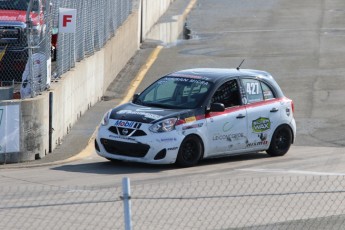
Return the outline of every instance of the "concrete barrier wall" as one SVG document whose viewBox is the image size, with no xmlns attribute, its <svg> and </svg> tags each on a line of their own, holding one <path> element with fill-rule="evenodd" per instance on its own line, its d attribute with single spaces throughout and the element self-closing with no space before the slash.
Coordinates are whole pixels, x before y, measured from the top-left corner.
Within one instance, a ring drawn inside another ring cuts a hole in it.
<svg viewBox="0 0 345 230">
<path fill-rule="evenodd" d="M 20 152 L 10 153 L 9 152 L 0 154 L 0 163 L 12 163 L 29 161 L 42 158 L 49 153 L 49 114 L 50 104 L 52 107 L 52 141 L 51 149 L 55 149 L 61 142 L 63 137 L 68 133 L 79 118 L 92 106 L 100 100 L 106 89 L 139 48 L 140 28 L 142 18 L 145 18 L 145 26 L 148 31 L 165 11 L 173 0 L 147 0 L 145 6 L 146 10 L 133 12 L 123 25 L 119 28 L 116 34 L 100 51 L 76 64 L 75 68 L 61 76 L 61 80 L 52 83 L 50 91 L 31 99 L 22 100 L 4 101 L 0 102 L 0 106 L 5 106 L 13 104 L 19 104 L 20 108 Z M 146 15 L 141 18 L 141 12 Z"/>
<path fill-rule="evenodd" d="M 58 83 L 52 85 L 51 90 L 53 94 L 53 121 L 52 126 L 54 130 L 52 136 L 52 145 L 53 149 L 60 144 L 61 140 L 70 130 L 75 123 L 83 114 L 83 113 L 100 100 L 108 86 L 115 78 L 121 70 L 135 53 L 139 46 L 138 39 L 138 13 L 133 13 L 123 25 L 118 30 L 115 36 L 100 51 L 78 63 L 75 68 L 63 75 Z"/>
<path fill-rule="evenodd" d="M 147 35 L 156 22 L 157 22 L 161 15 L 163 15 L 166 10 L 167 10 L 169 6 L 174 0 L 141 0 L 142 4 L 142 38 L 145 39 Z"/>
</svg>

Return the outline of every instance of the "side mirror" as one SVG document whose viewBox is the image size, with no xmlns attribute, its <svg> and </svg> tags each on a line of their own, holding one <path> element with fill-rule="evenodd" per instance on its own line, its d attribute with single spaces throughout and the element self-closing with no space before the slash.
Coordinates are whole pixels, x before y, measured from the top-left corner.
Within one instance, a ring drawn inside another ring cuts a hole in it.
<svg viewBox="0 0 345 230">
<path fill-rule="evenodd" d="M 136 101 L 140 95 L 141 94 L 137 93 L 133 95 L 133 97 L 132 102 L 136 102 Z"/>
<path fill-rule="evenodd" d="M 212 105 L 211 103 L 210 112 L 221 112 L 225 111 L 225 107 L 223 103 L 213 103 Z"/>
</svg>

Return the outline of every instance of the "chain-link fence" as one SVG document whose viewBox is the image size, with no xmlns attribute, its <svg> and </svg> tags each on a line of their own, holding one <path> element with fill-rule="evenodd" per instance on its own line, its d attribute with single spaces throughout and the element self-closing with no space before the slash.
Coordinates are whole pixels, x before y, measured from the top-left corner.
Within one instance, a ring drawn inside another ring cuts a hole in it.
<svg viewBox="0 0 345 230">
<path fill-rule="evenodd" d="M 52 2 L 53 29 L 58 27 L 58 8 L 71 8 L 77 10 L 77 28 L 75 34 L 58 34 L 56 59 L 57 58 L 54 77 L 57 77 L 74 67 L 76 62 L 80 61 L 86 57 L 91 55 L 103 47 L 108 40 L 115 35 L 116 31 L 128 17 L 132 11 L 133 4 L 133 0 L 85 0 L 81 1 L 63 0 L 56 0 Z"/>
<path fill-rule="evenodd" d="M 13 87 L 14 91 L 20 91 L 21 98 L 33 97 L 50 87 L 51 78 L 57 78 L 75 66 L 75 63 L 91 55 L 103 47 L 109 38 L 115 35 L 116 31 L 128 17 L 132 11 L 134 0 L 85 0 L 81 1 L 63 0 L 1 0 L 0 6 L 0 87 L 9 86 Z M 71 8 L 77 10 L 77 26 L 75 34 L 67 34 L 59 33 L 58 26 L 59 8 Z M 15 94 L 15 98 L 19 98 L 19 94 Z"/>
<path fill-rule="evenodd" d="M 163 184 L 140 184 L 131 186 L 131 196 L 129 201 L 131 205 L 131 221 L 133 229 L 314 229 L 343 229 L 345 222 L 345 184 L 343 176 L 272 176 L 252 179 L 244 178 L 208 181 L 178 182 L 170 182 Z M 1 220 L 0 229 L 125 229 L 124 219 L 124 204 L 121 186 L 110 188 L 95 188 L 83 187 L 67 188 L 23 185 L 22 187 L 10 188 L 1 187 L 0 192 L 1 199 L 0 208 Z"/>
<path fill-rule="evenodd" d="M 1 12 L 0 19 L 0 78 L 1 86 L 9 86 L 20 88 L 24 97 L 31 97 L 49 87 L 50 81 L 50 73 L 47 75 L 50 64 L 48 61 L 50 56 L 50 16 L 46 9 L 49 8 L 49 2 L 42 0 L 14 0 L 12 1 L 0 1 L 0 8 Z"/>
</svg>

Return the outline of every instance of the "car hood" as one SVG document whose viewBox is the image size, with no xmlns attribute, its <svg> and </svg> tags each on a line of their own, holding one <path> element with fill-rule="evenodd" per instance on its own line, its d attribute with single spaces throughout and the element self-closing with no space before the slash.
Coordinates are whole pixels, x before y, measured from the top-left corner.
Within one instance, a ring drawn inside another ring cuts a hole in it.
<svg viewBox="0 0 345 230">
<path fill-rule="evenodd" d="M 188 109 L 168 109 L 155 107 L 151 107 L 143 106 L 131 103 L 128 103 L 117 107 L 112 110 L 109 119 L 125 120 L 134 121 L 145 123 L 152 123 L 156 121 L 161 120 L 165 118 L 173 117 L 186 118 L 184 117 L 194 116 L 194 110 Z"/>
<path fill-rule="evenodd" d="M 18 10 L 0 10 L 0 21 L 10 21 L 21 22 L 25 23 L 26 21 L 26 11 Z M 38 17 L 37 13 L 31 13 L 31 19 L 33 20 L 34 24 L 37 24 L 38 18 Z"/>
</svg>

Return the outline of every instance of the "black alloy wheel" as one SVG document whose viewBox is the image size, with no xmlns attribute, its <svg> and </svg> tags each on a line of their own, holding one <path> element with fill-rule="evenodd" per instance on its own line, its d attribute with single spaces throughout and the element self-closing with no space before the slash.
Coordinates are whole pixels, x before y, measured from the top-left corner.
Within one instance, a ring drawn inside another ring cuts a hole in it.
<svg viewBox="0 0 345 230">
<path fill-rule="evenodd" d="M 269 149 L 268 148 L 267 153 L 271 156 L 281 156 L 285 155 L 288 151 L 291 145 L 292 141 L 292 133 L 289 127 L 284 125 L 277 128 L 273 134 Z"/>
<path fill-rule="evenodd" d="M 198 137 L 194 135 L 190 135 L 192 136 L 187 136 L 183 141 L 179 149 L 179 150 L 176 162 L 179 166 L 184 167 L 190 167 L 196 165 L 201 158 L 202 156 L 203 151 L 203 147 L 199 137 Z"/>
</svg>

